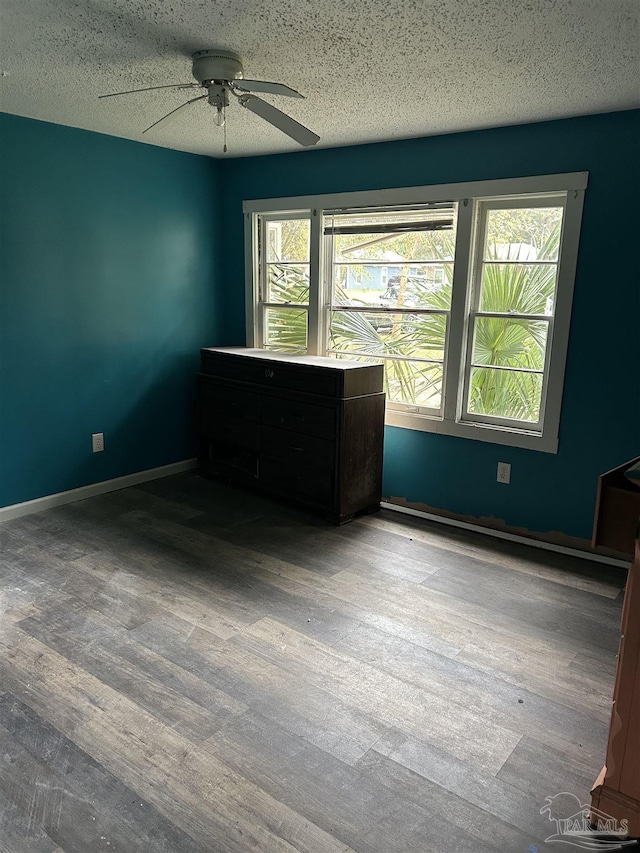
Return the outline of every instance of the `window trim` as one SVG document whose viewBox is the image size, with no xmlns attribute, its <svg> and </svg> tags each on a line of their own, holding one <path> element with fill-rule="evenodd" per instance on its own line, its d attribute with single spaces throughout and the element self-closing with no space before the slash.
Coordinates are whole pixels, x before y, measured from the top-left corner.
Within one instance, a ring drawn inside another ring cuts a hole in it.
<svg viewBox="0 0 640 853">
<path fill-rule="evenodd" d="M 553 453 L 557 452 L 560 417 L 584 196 L 588 181 L 588 171 L 460 183 L 250 200 L 243 201 L 245 247 L 246 345 L 255 346 L 255 322 L 258 306 L 258 237 L 256 225 L 260 216 L 282 214 L 284 218 L 310 212 L 310 294 L 315 294 L 317 303 L 309 303 L 309 354 L 318 355 L 316 342 L 321 340 L 327 305 L 320 285 L 326 260 L 322 251 L 322 211 L 343 208 L 381 207 L 429 202 L 450 201 L 458 202 L 458 216 L 448 343 L 444 359 L 445 381 L 442 417 L 395 410 L 387 407 L 386 425 Z M 472 237 L 479 204 L 497 197 L 529 195 L 548 196 L 554 194 L 566 194 L 562 240 L 559 255 L 553 337 L 549 355 L 549 369 L 542 432 L 519 427 L 512 429 L 501 424 L 461 421 L 464 398 L 459 390 L 463 382 L 465 345 L 468 338 L 468 302 L 473 289 L 469 284 L 476 247 Z"/>
</svg>

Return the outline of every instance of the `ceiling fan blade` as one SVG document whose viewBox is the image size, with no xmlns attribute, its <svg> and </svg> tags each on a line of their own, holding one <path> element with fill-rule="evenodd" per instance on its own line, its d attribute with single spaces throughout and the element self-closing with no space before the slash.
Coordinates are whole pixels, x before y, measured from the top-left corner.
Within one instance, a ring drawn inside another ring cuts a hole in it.
<svg viewBox="0 0 640 853">
<path fill-rule="evenodd" d="M 168 113 L 141 132 L 144 134 L 153 128 L 173 114 L 187 106 L 196 102 L 207 98 L 208 96 L 206 93 L 205 95 L 199 96 L 184 103 L 179 106 Z"/>
<path fill-rule="evenodd" d="M 280 95 L 297 98 L 304 98 L 304 96 L 290 87 L 284 84 L 265 81 L 238 79 L 233 81 L 233 86 L 239 90 L 249 92 L 259 92 Z"/>
<path fill-rule="evenodd" d="M 246 95 L 239 98 L 242 106 L 259 116 L 293 139 L 304 147 L 315 145 L 320 140 L 319 136 L 292 118 L 270 104 L 252 95 Z"/>
<path fill-rule="evenodd" d="M 186 84 L 173 84 L 161 86 L 146 87 L 139 89 L 113 93 L 98 96 L 100 99 L 129 94 L 133 93 L 142 92 L 153 90 L 175 88 L 179 89 L 200 88 L 200 84 L 196 83 L 188 83 Z"/>
</svg>

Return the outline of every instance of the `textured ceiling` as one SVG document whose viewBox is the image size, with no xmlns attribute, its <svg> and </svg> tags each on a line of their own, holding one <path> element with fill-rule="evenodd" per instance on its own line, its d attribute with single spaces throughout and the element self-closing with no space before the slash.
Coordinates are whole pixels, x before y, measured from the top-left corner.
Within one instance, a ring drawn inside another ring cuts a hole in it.
<svg viewBox="0 0 640 853">
<path fill-rule="evenodd" d="M 141 138 L 142 129 L 197 93 L 167 90 L 98 101 L 99 94 L 140 87 L 192 81 L 190 56 L 195 50 L 221 46 L 241 53 L 247 78 L 281 81 L 305 93 L 306 101 L 270 96 L 264 97 L 321 135 L 320 147 L 418 136 L 630 108 L 640 105 L 638 79 L 638 0 L 274 0 L 3 0 L 0 93 L 3 111 L 212 156 L 222 156 L 222 131 L 213 125 L 213 109 L 204 102 L 192 105 Z M 229 157 L 299 149 L 295 143 L 233 101 L 227 113 Z"/>
</svg>

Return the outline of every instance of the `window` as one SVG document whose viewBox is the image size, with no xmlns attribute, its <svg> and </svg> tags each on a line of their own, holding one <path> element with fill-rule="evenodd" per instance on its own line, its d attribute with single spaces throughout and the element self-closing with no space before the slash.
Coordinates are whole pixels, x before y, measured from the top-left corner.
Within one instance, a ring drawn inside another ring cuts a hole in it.
<svg viewBox="0 0 640 853">
<path fill-rule="evenodd" d="M 322 351 L 337 357 L 382 362 L 385 366 L 385 386 L 388 408 L 432 415 L 440 415 L 442 403 L 442 383 L 449 319 L 456 226 L 457 205 L 445 202 L 403 209 L 370 211 L 329 211 L 324 213 L 322 230 L 327 260 L 325 295 L 329 307 Z M 399 264 L 389 278 L 384 292 L 373 286 L 374 272 L 391 256 Z M 354 270 L 367 270 L 370 286 L 354 291 L 349 283 Z M 449 278 L 437 286 L 434 281 L 434 271 L 448 261 Z"/>
<path fill-rule="evenodd" d="M 465 184 L 246 202 L 247 344 L 294 353 L 320 354 L 384 364 L 388 424 L 555 452 L 557 440 L 573 286 L 586 173 Z"/>
<path fill-rule="evenodd" d="M 308 216 L 286 217 L 264 217 L 262 224 L 264 252 L 261 261 L 260 284 L 262 309 L 256 318 L 259 338 L 264 348 L 286 351 L 293 353 L 303 353 L 307 351 L 309 298 L 310 236 L 310 222 Z"/>
<path fill-rule="evenodd" d="M 465 371 L 463 416 L 465 420 L 538 430 L 542 424 L 543 391 L 548 372 L 547 353 L 552 331 L 564 197 L 499 200 L 478 203 L 476 263 L 473 277 Z"/>
</svg>

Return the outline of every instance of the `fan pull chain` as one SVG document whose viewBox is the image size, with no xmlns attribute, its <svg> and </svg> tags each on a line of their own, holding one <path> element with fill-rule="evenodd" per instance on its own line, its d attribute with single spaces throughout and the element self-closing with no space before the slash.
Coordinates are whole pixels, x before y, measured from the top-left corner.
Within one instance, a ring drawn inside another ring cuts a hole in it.
<svg viewBox="0 0 640 853">
<path fill-rule="evenodd" d="M 227 154 L 227 134 L 226 111 L 226 107 L 223 107 L 224 122 L 223 127 L 223 153 Z"/>
</svg>

